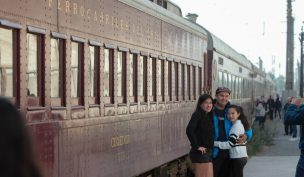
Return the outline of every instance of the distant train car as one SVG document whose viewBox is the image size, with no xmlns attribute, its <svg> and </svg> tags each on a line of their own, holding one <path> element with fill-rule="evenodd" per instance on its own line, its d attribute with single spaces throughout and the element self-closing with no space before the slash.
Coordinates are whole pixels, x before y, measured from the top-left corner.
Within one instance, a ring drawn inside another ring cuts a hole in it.
<svg viewBox="0 0 304 177">
<path fill-rule="evenodd" d="M 262 85 L 255 85 L 259 77 L 265 80 L 265 75 L 259 75 L 253 69 L 253 65 L 243 56 L 200 26 L 182 17 L 181 10 L 178 6 L 168 0 L 104 0 L 100 1 L 60 0 L 39 1 L 35 0 L 21 1 L 13 0 L 8 2 L 2 2 L 0 9 L 0 94 L 11 99 L 25 116 L 40 153 L 40 158 L 48 175 L 55 177 L 85 177 L 166 176 L 186 173 L 185 159 L 190 147 L 185 130 L 191 114 L 194 110 L 197 97 L 203 92 L 214 94 L 216 87 L 223 85 L 232 89 L 232 102 L 249 105 L 259 92 Z M 261 82 L 271 87 L 271 83 L 261 79 Z M 211 41 L 213 45 L 210 51 Z"/>
</svg>

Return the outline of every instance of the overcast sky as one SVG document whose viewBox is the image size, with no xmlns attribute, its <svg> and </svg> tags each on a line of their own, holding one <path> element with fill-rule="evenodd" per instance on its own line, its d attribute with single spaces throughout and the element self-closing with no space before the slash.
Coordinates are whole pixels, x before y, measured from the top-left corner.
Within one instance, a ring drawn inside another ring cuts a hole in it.
<svg viewBox="0 0 304 177">
<path fill-rule="evenodd" d="M 199 14 L 197 22 L 201 25 L 205 27 L 239 52 L 247 56 L 253 63 L 257 63 L 260 56 L 263 60 L 266 71 L 270 71 L 275 68 L 275 73 L 278 77 L 279 73 L 285 76 L 286 56 L 286 33 L 287 29 L 286 25 L 287 7 L 287 0 L 233 0 L 231 1 L 223 0 L 171 0 L 182 8 L 183 17 L 189 12 Z M 293 15 L 295 18 L 295 23 L 294 27 L 295 31 L 295 49 L 294 53 L 295 65 L 300 57 L 300 43 L 298 39 L 302 21 L 304 21 L 304 0 L 296 0 L 293 4 Z M 272 60 L 275 59 L 275 66 L 272 68 Z"/>
</svg>

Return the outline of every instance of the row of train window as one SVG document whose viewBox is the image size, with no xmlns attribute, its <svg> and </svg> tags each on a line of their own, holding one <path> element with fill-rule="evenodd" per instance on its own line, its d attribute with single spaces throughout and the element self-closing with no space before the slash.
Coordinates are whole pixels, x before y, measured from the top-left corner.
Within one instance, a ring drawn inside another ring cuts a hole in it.
<svg viewBox="0 0 304 177">
<path fill-rule="evenodd" d="M 108 46 L 102 47 L 102 45 L 96 42 L 90 42 L 85 57 L 85 39 L 74 37 L 70 42 L 70 62 L 67 62 L 66 52 L 67 38 L 60 37 L 60 33 L 52 33 L 50 41 L 50 49 L 45 48 L 45 34 L 33 33 L 29 31 L 26 35 L 27 47 L 27 66 L 26 73 L 28 102 L 29 106 L 44 106 L 46 94 L 51 98 L 51 106 L 66 106 L 66 87 L 70 85 L 70 92 L 71 104 L 77 106 L 84 105 L 84 97 L 88 96 L 90 105 L 100 104 L 102 96 L 104 104 L 127 103 L 127 96 L 130 102 L 159 102 L 172 101 L 195 100 L 200 92 L 202 84 L 202 67 L 188 64 L 158 57 L 152 56 L 138 52 L 129 52 L 128 49 L 115 50 L 115 47 Z M 18 92 L 16 88 L 20 85 L 20 66 L 19 51 L 20 31 L 15 29 L 0 27 L 0 95 L 11 98 L 18 104 Z M 45 60 L 45 50 L 50 50 L 50 61 Z M 70 76 L 70 83 L 67 83 L 66 78 L 68 73 Z M 46 82 L 51 83 L 49 88 L 45 88 Z M 103 67 L 100 69 L 101 59 L 103 59 Z M 45 78 L 49 78 L 49 80 L 45 82 Z"/>
<path fill-rule="evenodd" d="M 225 72 L 218 71 L 218 86 L 223 86 L 228 87 L 231 91 L 232 89 L 231 95 L 231 99 L 237 99 L 246 98 L 250 98 L 252 93 L 250 92 L 252 87 L 252 82 L 247 79 Z"/>
</svg>

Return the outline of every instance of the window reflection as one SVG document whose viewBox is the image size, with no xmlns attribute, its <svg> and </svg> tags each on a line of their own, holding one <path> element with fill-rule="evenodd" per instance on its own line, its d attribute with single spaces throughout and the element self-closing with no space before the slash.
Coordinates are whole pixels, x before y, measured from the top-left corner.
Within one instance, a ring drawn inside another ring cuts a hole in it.
<svg viewBox="0 0 304 177">
<path fill-rule="evenodd" d="M 27 69 L 27 74 L 26 72 L 28 82 L 27 91 L 28 92 L 27 95 L 37 97 L 38 95 L 38 67 L 37 62 L 38 58 L 37 53 L 38 55 L 37 40 L 37 35 L 31 34 L 27 34 L 27 53 L 28 51 L 27 58 L 28 62 Z"/>
<path fill-rule="evenodd" d="M 79 44 L 75 42 L 72 42 L 71 47 L 71 96 L 72 98 L 76 98 L 78 95 L 78 81 L 78 63 L 78 46 Z"/>
<path fill-rule="evenodd" d="M 158 59 L 157 62 L 157 69 L 158 67 L 157 72 L 157 76 L 159 81 L 157 90 L 158 96 L 161 96 L 162 90 L 162 72 L 161 74 L 162 70 L 162 65 L 161 60 Z"/>
<path fill-rule="evenodd" d="M 13 97 L 13 32 L 12 30 L 0 28 L 0 95 L 2 96 L 9 97 Z"/>
<path fill-rule="evenodd" d="M 59 39 L 51 39 L 51 97 L 53 98 L 57 98 L 60 96 L 59 85 L 60 72 L 59 63 L 60 63 L 59 58 Z"/>
<path fill-rule="evenodd" d="M 122 81 L 123 83 L 122 76 L 122 52 L 118 52 L 118 56 L 117 67 L 117 92 L 118 90 L 117 96 L 122 96 Z"/>
<path fill-rule="evenodd" d="M 110 68 L 109 63 L 110 57 L 109 53 L 109 49 L 104 49 L 104 85 L 103 83 L 104 87 L 104 96 L 107 97 L 109 96 L 109 91 L 110 81 L 109 70 Z"/>
<path fill-rule="evenodd" d="M 95 82 L 95 71 L 96 73 L 95 68 L 95 48 L 94 46 L 90 46 L 89 48 L 90 50 L 90 54 L 89 52 L 90 56 L 89 67 L 90 71 L 89 76 L 89 81 L 90 91 L 89 96 L 94 97 L 95 95 L 94 90 L 96 82 L 95 84 L 94 80 Z"/>
<path fill-rule="evenodd" d="M 143 85 L 144 82 L 143 77 L 143 71 L 144 73 L 143 66 L 143 56 L 140 56 L 139 59 L 139 67 L 138 76 L 139 92 L 139 96 L 144 96 L 144 92 Z"/>
</svg>

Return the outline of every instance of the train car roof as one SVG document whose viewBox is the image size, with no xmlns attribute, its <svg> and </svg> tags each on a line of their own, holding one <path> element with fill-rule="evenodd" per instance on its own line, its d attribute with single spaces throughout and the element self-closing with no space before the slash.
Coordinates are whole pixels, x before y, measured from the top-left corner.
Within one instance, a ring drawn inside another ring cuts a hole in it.
<svg viewBox="0 0 304 177">
<path fill-rule="evenodd" d="M 246 67 L 251 69 L 252 68 L 252 64 L 251 63 L 246 57 L 246 56 L 240 53 L 235 50 L 230 46 L 226 43 L 216 36 L 214 34 L 210 33 L 211 40 L 210 38 L 208 41 L 208 49 L 211 50 L 215 51 L 225 56 Z"/>
<path fill-rule="evenodd" d="M 173 25 L 181 28 L 187 31 L 195 34 L 199 36 L 204 37 L 208 35 L 207 31 L 197 25 L 178 15 L 148 0 L 118 0 L 118 1 L 126 4 L 139 10 L 157 18 L 169 23 Z M 178 6 L 170 1 L 169 2 L 171 3 L 178 7 Z"/>
</svg>

